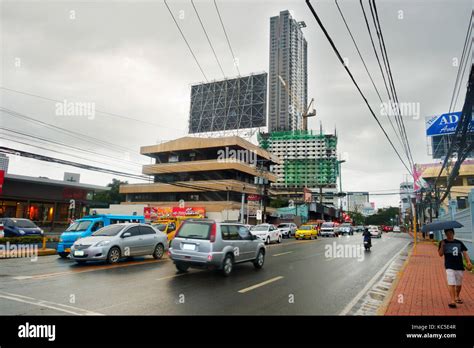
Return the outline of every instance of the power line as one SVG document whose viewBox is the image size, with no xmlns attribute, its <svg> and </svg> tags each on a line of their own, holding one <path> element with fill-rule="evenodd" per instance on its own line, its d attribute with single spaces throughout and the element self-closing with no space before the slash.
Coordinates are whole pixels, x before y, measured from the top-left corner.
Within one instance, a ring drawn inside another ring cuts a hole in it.
<svg viewBox="0 0 474 348">
<path fill-rule="evenodd" d="M 109 112 L 94 108 L 95 112 L 106 115 L 127 120 L 141 123 L 168 129 L 178 130 L 180 129 L 168 127 L 165 125 L 152 122 L 146 121 L 115 113 Z M 31 93 L 8 88 L 0 85 L 0 89 L 11 92 L 40 99 L 57 103 L 64 103 L 65 100 L 60 100 L 47 97 L 36 94 Z"/>
<path fill-rule="evenodd" d="M 307 4 L 316 20 L 326 37 L 334 51 L 336 55 L 353 82 L 368 108 L 371 114 L 376 121 L 379 126 L 384 134 L 386 138 L 402 163 L 409 173 L 412 174 L 411 170 L 407 166 L 400 155 L 398 151 L 375 114 L 367 100 L 354 78 L 352 74 L 346 65 L 335 45 L 321 21 L 315 11 L 310 2 L 310 0 L 306 0 L 306 4 Z"/>
<path fill-rule="evenodd" d="M 213 53 L 217 63 L 221 71 L 224 78 L 226 78 L 226 77 L 220 62 L 213 46 L 206 30 L 199 14 L 193 0 L 191 0 L 191 3 L 193 7 L 199 21 L 206 37 L 209 44 Z"/>
<path fill-rule="evenodd" d="M 43 121 L 38 120 L 34 118 L 6 108 L 0 107 L 0 111 L 8 114 L 11 116 L 19 118 L 31 123 L 31 122 L 39 124 L 50 129 L 53 129 L 69 135 L 82 141 L 89 141 L 95 143 L 96 145 L 103 146 L 118 152 L 130 152 L 140 155 L 139 153 L 134 150 L 96 138 L 77 132 L 54 125 Z"/>
<path fill-rule="evenodd" d="M 225 35 L 228 46 L 232 55 L 233 59 L 234 66 L 235 66 L 238 73 L 239 78 L 241 76 L 240 71 L 238 66 L 238 62 L 236 58 L 233 50 L 226 30 L 216 2 L 216 0 L 214 0 L 214 3 L 220 22 Z"/>
<path fill-rule="evenodd" d="M 179 31 L 189 50 L 199 68 L 202 74 L 206 81 L 207 83 L 208 81 L 208 79 L 195 55 L 184 34 L 174 16 L 171 10 L 166 1 L 167 0 L 163 0 L 175 24 Z"/>
<path fill-rule="evenodd" d="M 405 140 L 408 151 L 408 154 L 411 161 L 411 167 L 414 168 L 414 163 L 411 149 L 404 122 L 400 110 L 399 105 L 400 105 L 397 93 L 395 86 L 391 68 L 387 53 L 382 31 L 379 19 L 376 5 L 375 0 L 372 0 L 371 9 L 372 16 L 375 20 L 378 26 L 377 34 L 380 34 L 379 40 L 381 42 L 383 49 L 383 54 L 384 54 L 388 69 L 388 74 L 389 80 L 391 84 L 392 89 L 392 93 L 396 101 L 397 109 L 403 134 L 402 138 L 406 139 Z M 375 12 L 375 16 L 374 18 L 373 12 Z M 373 4 L 373 11 L 372 9 Z"/>
<path fill-rule="evenodd" d="M 383 101 L 380 94 L 378 89 L 368 69 L 364 59 L 355 40 L 349 27 L 338 3 L 337 0 L 335 0 L 335 3 L 342 18 L 348 32 L 356 49 L 365 69 L 366 72 L 375 90 L 381 104 L 383 104 Z M 387 118 L 397 138 L 402 146 L 403 148 L 403 144 L 401 139 L 397 132 L 389 115 L 387 113 Z M 393 111 L 393 109 L 390 104 L 391 109 L 392 108 Z"/>
</svg>

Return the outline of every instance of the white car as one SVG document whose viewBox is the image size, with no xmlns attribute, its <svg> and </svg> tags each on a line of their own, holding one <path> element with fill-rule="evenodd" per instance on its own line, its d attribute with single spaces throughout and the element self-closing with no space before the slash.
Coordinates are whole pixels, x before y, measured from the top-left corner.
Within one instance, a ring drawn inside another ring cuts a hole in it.
<svg viewBox="0 0 474 348">
<path fill-rule="evenodd" d="M 261 224 L 254 226 L 250 231 L 251 234 L 256 236 L 262 240 L 267 244 L 268 244 L 274 241 L 281 243 L 282 241 L 282 234 L 280 230 L 273 225 L 271 224 Z"/>
<path fill-rule="evenodd" d="M 277 226 L 277 227 L 281 232 L 284 237 L 290 238 L 294 235 L 295 235 L 297 229 L 297 225 L 293 223 L 282 223 Z"/>
<path fill-rule="evenodd" d="M 382 233 L 378 226 L 370 225 L 372 226 L 368 226 L 368 229 L 371 235 L 371 237 L 376 238 L 380 238 L 382 237 Z"/>
<path fill-rule="evenodd" d="M 401 232 L 400 226 L 394 226 L 393 228 L 393 232 Z"/>
<path fill-rule="evenodd" d="M 4 228 L 3 223 L 0 223 L 0 238 L 4 238 Z"/>
</svg>

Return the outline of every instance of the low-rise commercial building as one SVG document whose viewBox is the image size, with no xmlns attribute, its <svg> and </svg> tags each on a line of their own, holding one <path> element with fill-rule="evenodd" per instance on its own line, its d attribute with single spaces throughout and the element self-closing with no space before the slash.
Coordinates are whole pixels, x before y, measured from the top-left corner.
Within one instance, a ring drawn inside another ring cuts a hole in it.
<svg viewBox="0 0 474 348">
<path fill-rule="evenodd" d="M 269 183 L 276 182 L 278 177 L 270 171 L 270 166 L 278 164 L 279 160 L 263 149 L 237 136 L 230 137 L 211 138 L 185 137 L 159 144 L 141 147 L 141 154 L 148 156 L 153 159 L 155 163 L 143 166 L 143 173 L 150 176 L 153 182 L 140 184 L 128 184 L 120 186 L 120 193 L 126 194 L 126 201 L 122 204 L 147 204 L 156 216 L 163 214 L 186 214 L 186 209 L 194 214 L 198 211 L 206 216 L 220 221 L 225 220 L 237 220 L 241 217 L 242 199 L 244 199 L 243 216 L 255 217 L 262 204 L 262 198 L 266 193 L 266 187 Z M 268 216 L 272 213 L 272 209 L 267 207 L 266 212 Z M 254 178 L 263 178 L 258 181 Z"/>
</svg>

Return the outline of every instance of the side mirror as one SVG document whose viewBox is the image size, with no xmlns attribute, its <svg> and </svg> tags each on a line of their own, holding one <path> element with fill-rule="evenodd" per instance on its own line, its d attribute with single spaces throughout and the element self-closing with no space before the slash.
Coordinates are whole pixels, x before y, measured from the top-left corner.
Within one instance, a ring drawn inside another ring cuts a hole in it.
<svg viewBox="0 0 474 348">
<path fill-rule="evenodd" d="M 126 238 L 131 236 L 131 233 L 127 232 L 125 232 L 122 236 L 122 238 Z"/>
</svg>

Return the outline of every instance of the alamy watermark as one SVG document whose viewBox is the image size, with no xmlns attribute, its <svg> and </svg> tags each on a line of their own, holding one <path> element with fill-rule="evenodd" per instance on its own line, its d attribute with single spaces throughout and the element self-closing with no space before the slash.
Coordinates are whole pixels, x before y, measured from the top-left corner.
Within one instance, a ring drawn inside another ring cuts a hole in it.
<svg viewBox="0 0 474 348">
<path fill-rule="evenodd" d="M 251 150 L 241 149 L 237 150 L 227 147 L 223 149 L 219 149 L 217 152 L 217 161 L 222 163 L 222 162 L 226 163 L 233 162 L 242 162 L 247 163 L 251 165 L 257 165 L 257 153 L 255 150 Z"/>
<path fill-rule="evenodd" d="M 87 117 L 89 120 L 93 120 L 95 117 L 95 102 L 72 102 L 65 99 L 61 102 L 57 102 L 55 105 L 55 114 L 58 116 L 80 116 Z"/>
<path fill-rule="evenodd" d="M 365 257 L 365 251 L 363 245 L 349 244 L 344 244 L 333 242 L 334 243 L 325 245 L 325 254 L 324 254 L 326 258 L 354 258 L 358 260 L 356 261 L 362 262 Z"/>
<path fill-rule="evenodd" d="M 396 116 L 400 114 L 404 117 L 410 117 L 416 120 L 420 119 L 420 102 L 403 102 L 399 103 L 391 102 L 385 102 L 380 104 L 380 114 L 383 116 Z"/>
<path fill-rule="evenodd" d="M 5 258 L 31 258 L 31 262 L 36 262 L 38 258 L 38 245 L 34 244 L 10 244 L 10 242 L 6 242 L 5 244 L 0 244 L 0 259 Z"/>
</svg>

